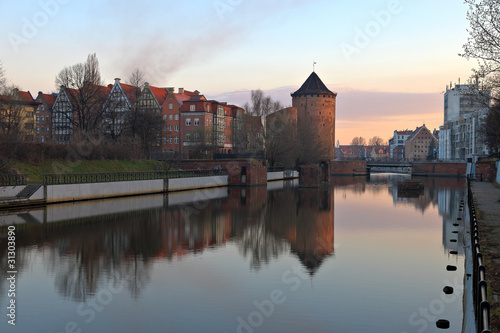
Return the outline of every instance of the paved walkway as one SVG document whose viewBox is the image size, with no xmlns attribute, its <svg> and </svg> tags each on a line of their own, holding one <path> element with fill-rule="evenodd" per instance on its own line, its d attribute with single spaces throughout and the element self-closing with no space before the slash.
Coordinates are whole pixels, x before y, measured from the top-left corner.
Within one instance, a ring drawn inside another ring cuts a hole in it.
<svg viewBox="0 0 500 333">
<path fill-rule="evenodd" d="M 472 182 L 472 189 L 476 207 L 479 212 L 477 216 L 478 218 L 479 232 L 481 251 L 485 257 L 486 278 L 490 285 L 491 291 L 493 292 L 492 301 L 490 299 L 492 332 L 500 332 L 500 237 L 500 187 L 496 187 L 493 183 L 485 182 Z"/>
</svg>

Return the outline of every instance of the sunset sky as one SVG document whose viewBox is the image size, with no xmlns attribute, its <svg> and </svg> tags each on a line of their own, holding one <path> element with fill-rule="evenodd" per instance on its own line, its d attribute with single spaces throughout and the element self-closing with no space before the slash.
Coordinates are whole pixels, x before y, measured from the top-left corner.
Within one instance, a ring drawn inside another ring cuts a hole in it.
<svg viewBox="0 0 500 333">
<path fill-rule="evenodd" d="M 55 92 L 55 77 L 63 67 L 85 61 L 89 53 L 97 53 L 103 77 L 108 84 L 117 76 L 124 82 L 135 67 L 141 68 L 146 74 L 150 84 L 163 87 L 172 86 L 201 91 L 206 97 L 241 105 L 249 99 L 251 89 L 261 89 L 287 105 L 291 105 L 290 93 L 297 89 L 311 73 L 316 61 L 315 71 L 330 90 L 338 92 L 337 101 L 336 139 L 347 145 L 354 136 L 370 137 L 377 135 L 387 140 L 395 130 L 412 129 L 425 123 L 432 131 L 443 123 L 443 92 L 449 83 L 466 82 L 476 62 L 465 60 L 458 55 L 467 39 L 466 7 L 461 0 L 418 1 L 399 0 L 278 0 L 140 1 L 112 0 L 103 1 L 51 0 L 0 0 L 0 58 L 10 82 L 36 95 L 38 91 Z"/>
</svg>

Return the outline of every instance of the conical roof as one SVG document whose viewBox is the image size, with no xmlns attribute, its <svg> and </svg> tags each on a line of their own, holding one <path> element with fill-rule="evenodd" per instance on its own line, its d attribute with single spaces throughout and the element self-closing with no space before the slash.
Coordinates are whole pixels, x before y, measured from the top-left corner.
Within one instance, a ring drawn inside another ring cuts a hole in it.
<svg viewBox="0 0 500 333">
<path fill-rule="evenodd" d="M 304 83 L 298 90 L 291 94 L 292 97 L 309 94 L 324 94 L 337 95 L 329 90 L 316 73 L 312 72 L 311 74 Z"/>
</svg>

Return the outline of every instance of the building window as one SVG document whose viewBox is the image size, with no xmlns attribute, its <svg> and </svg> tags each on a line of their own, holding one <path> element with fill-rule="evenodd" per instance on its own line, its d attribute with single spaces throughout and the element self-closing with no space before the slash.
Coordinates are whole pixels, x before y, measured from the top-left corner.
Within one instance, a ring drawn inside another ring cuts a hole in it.
<svg viewBox="0 0 500 333">
<path fill-rule="evenodd" d="M 47 127 L 46 129 L 47 133 L 49 131 L 49 127 Z"/>
<path fill-rule="evenodd" d="M 179 130 L 178 125 L 175 125 L 174 128 L 175 131 L 178 131 Z"/>
<path fill-rule="evenodd" d="M 174 140 L 175 144 L 179 144 L 178 143 L 179 139 L 178 141 L 178 136 L 175 136 Z"/>
<path fill-rule="evenodd" d="M 187 118 L 185 123 L 187 127 L 188 126 L 191 126 L 191 119 L 189 118 Z"/>
<path fill-rule="evenodd" d="M 194 136 L 194 141 L 198 142 L 200 138 L 200 135 L 197 133 L 195 133 Z"/>
<path fill-rule="evenodd" d="M 191 140 L 191 134 L 189 133 L 187 133 L 185 139 L 186 137 L 186 142 L 192 141 Z"/>
<path fill-rule="evenodd" d="M 43 122 L 45 120 L 43 116 L 42 119 Z"/>
<path fill-rule="evenodd" d="M 163 144 L 167 144 L 167 137 L 163 137 Z"/>
<path fill-rule="evenodd" d="M 195 111 L 195 105 L 190 105 L 190 111 Z"/>
<path fill-rule="evenodd" d="M 39 117 L 37 115 L 36 120 L 37 121 L 39 121 Z"/>
<path fill-rule="evenodd" d="M 169 103 L 169 109 L 172 110 L 173 108 L 173 103 Z"/>
<path fill-rule="evenodd" d="M 169 137 L 169 144 L 172 144 L 173 142 L 173 138 L 171 137 Z"/>
<path fill-rule="evenodd" d="M 177 113 L 174 118 L 176 119 L 174 120 L 179 120 L 179 116 Z"/>
<path fill-rule="evenodd" d="M 44 106 L 42 106 L 42 111 L 44 111 Z"/>
<path fill-rule="evenodd" d="M 194 121 L 194 126 L 199 126 L 199 118 L 195 118 Z"/>
<path fill-rule="evenodd" d="M 163 131 L 166 132 L 167 131 L 167 127 L 165 124 L 163 127 Z"/>
<path fill-rule="evenodd" d="M 166 120 L 167 119 L 167 115 L 163 115 L 163 120 Z"/>
<path fill-rule="evenodd" d="M 39 126 L 38 128 L 37 126 L 37 132 L 41 131 L 40 130 Z"/>
<path fill-rule="evenodd" d="M 169 131 L 172 131 L 172 125 L 169 125 L 168 128 Z"/>
<path fill-rule="evenodd" d="M 171 113 L 169 116 L 169 117 L 170 122 L 173 118 L 173 116 Z"/>
</svg>

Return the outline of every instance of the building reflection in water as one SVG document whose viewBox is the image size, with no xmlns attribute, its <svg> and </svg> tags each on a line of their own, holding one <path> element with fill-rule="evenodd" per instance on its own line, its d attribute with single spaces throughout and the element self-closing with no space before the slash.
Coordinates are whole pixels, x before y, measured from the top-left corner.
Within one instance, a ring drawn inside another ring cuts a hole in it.
<svg viewBox="0 0 500 333">
<path fill-rule="evenodd" d="M 124 211 L 124 206 L 134 207 L 134 198 L 108 201 L 111 213 L 105 214 L 106 200 L 78 204 L 46 206 L 43 211 L 23 212 L 19 218 L 33 222 L 17 224 L 18 237 L 17 246 L 18 270 L 20 275 L 29 259 L 22 259 L 35 250 L 44 253 L 45 268 L 54 275 L 56 288 L 63 297 L 78 301 L 84 301 L 93 295 L 104 285 L 127 280 L 127 287 L 132 296 L 138 297 L 149 282 L 152 268 L 156 260 L 182 260 L 184 256 L 201 253 L 208 248 L 216 248 L 230 242 L 235 244 L 242 256 L 250 257 L 251 269 L 258 270 L 273 259 L 291 252 L 295 254 L 310 273 L 314 274 L 325 258 L 333 254 L 334 226 L 333 196 L 328 190 L 284 188 L 280 191 L 267 191 L 267 187 L 221 189 L 205 192 L 182 193 L 178 195 L 142 197 L 136 199 L 145 203 L 147 208 Z M 4 239 L 0 239 L 0 257 L 3 263 L 6 259 Z M 5 285 L 2 279 L 0 292 L 4 293 Z M 47 222 L 47 216 L 54 216 L 53 222 Z M 37 217 L 46 219 L 41 224 Z M 94 212 L 87 217 L 85 212 Z"/>
<path fill-rule="evenodd" d="M 130 295 L 138 297 L 151 280 L 151 272 L 156 260 L 164 260 L 170 262 L 230 244 L 235 245 L 242 257 L 250 258 L 250 269 L 257 271 L 277 258 L 291 253 L 297 257 L 309 274 L 314 275 L 328 257 L 334 254 L 334 191 L 330 189 L 307 189 L 282 186 L 281 190 L 269 190 L 265 187 L 217 189 L 207 191 L 187 192 L 165 196 L 153 196 L 65 205 L 53 205 L 46 208 L 14 214 L 10 218 L 17 221 L 17 269 L 20 276 L 29 265 L 29 257 L 36 251 L 43 254 L 45 269 L 55 276 L 55 285 L 60 295 L 73 300 L 83 301 L 95 294 L 102 286 L 126 280 Z M 449 240 L 463 236 L 451 233 L 456 229 L 452 225 L 458 218 L 458 203 L 465 193 L 465 181 L 461 179 L 424 179 L 424 194 L 413 198 L 400 197 L 397 193 L 397 182 L 402 176 L 377 178 L 372 176 L 369 182 L 363 177 L 333 179 L 333 186 L 342 188 L 337 195 L 357 194 L 369 191 L 381 196 L 388 193 L 392 197 L 394 205 L 411 205 L 423 212 L 436 204 L 443 219 L 443 247 L 448 250 L 454 247 Z M 0 238 L 0 259 L 4 264 L 7 259 L 6 238 Z M 5 295 L 6 279 L 4 270 L 0 275 L 0 295 Z"/>
</svg>

